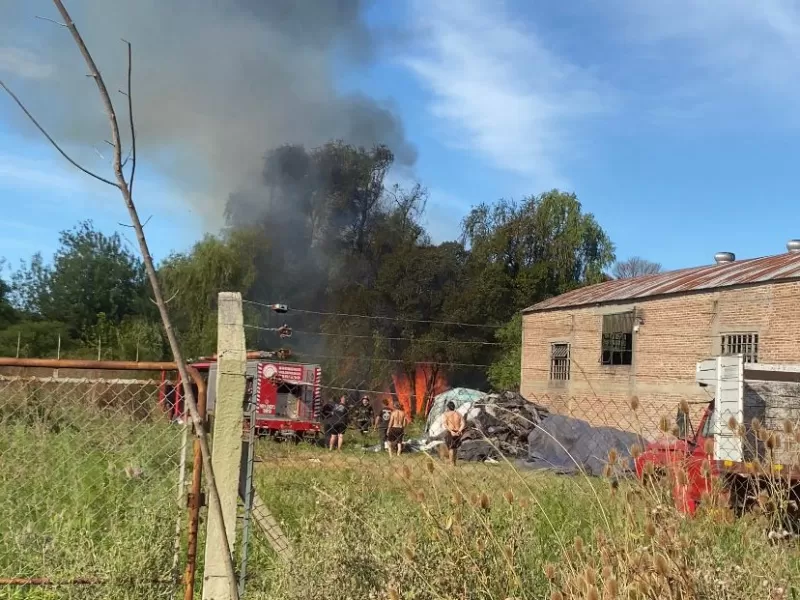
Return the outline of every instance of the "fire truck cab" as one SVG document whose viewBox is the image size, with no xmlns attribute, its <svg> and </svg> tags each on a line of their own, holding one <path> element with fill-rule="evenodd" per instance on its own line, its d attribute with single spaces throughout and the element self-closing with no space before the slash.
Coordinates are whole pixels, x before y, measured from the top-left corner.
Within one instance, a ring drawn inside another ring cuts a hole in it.
<svg viewBox="0 0 800 600">
<path fill-rule="evenodd" d="M 252 406 L 255 410 L 255 434 L 261 436 L 286 437 L 298 441 L 304 438 L 316 438 L 321 430 L 320 417 L 321 401 L 321 369 L 319 365 L 284 362 L 261 358 L 254 359 L 248 358 L 246 370 L 247 385 L 243 406 L 243 414 Z M 212 358 L 195 361 L 191 365 L 207 376 L 206 413 L 213 418 L 216 400 L 216 385 L 217 361 Z M 179 385 L 175 390 L 176 400 L 172 403 L 176 411 L 183 411 Z"/>
</svg>

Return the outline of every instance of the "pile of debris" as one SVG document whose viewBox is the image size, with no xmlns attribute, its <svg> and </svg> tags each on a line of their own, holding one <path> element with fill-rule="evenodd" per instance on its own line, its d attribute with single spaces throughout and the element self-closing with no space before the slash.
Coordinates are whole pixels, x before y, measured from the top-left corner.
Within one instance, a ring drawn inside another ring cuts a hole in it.
<svg viewBox="0 0 800 600">
<path fill-rule="evenodd" d="M 549 413 L 546 408 L 528 401 L 518 393 L 511 391 L 488 394 L 477 392 L 473 390 L 452 390 L 435 398 L 426 429 L 428 443 L 423 446 L 428 450 L 441 443 L 444 432 L 441 414 L 444 410 L 435 410 L 451 401 L 456 404 L 456 409 L 465 418 L 466 426 L 458 453 L 459 459 L 469 461 L 496 461 L 503 457 L 514 459 L 527 457 L 529 449 L 529 436 Z M 469 398 L 459 405 L 454 396 L 459 399 Z"/>
<path fill-rule="evenodd" d="M 469 461 L 496 462 L 512 459 L 519 468 L 545 469 L 565 474 L 579 472 L 600 476 L 605 466 L 611 449 L 617 451 L 619 471 L 632 469 L 630 450 L 634 444 L 644 445 L 636 434 L 609 427 L 595 427 L 580 419 L 550 413 L 546 407 L 530 402 L 518 393 L 510 391 L 489 394 L 467 389 L 459 388 L 441 394 L 435 398 L 426 426 L 426 437 L 419 449 L 429 452 L 442 443 L 444 435 L 443 416 L 447 403 L 453 402 L 467 424 L 458 453 L 459 460 Z"/>
</svg>

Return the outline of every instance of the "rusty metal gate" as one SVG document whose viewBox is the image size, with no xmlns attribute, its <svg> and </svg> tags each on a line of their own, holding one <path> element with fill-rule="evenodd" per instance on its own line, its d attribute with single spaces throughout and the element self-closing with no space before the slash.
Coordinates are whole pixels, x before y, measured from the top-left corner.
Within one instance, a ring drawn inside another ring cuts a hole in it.
<svg viewBox="0 0 800 600">
<path fill-rule="evenodd" d="M 201 457 L 188 420 L 181 405 L 175 363 L 150 363 L 2 358 L 0 364 L 0 586 L 14 597 L 49 598 L 67 597 L 132 599 L 193 597 L 201 479 Z M 190 370 L 198 395 L 198 408 L 205 409 L 205 382 L 197 371 Z"/>
</svg>

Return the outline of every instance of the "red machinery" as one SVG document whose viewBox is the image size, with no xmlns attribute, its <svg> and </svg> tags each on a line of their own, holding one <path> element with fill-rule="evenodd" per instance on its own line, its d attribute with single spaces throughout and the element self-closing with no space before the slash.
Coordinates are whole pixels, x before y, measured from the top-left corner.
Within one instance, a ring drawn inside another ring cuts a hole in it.
<svg viewBox="0 0 800 600">
<path fill-rule="evenodd" d="M 256 409 L 255 427 L 257 435 L 287 436 L 298 439 L 317 436 L 321 429 L 319 418 L 321 403 L 321 367 L 316 365 L 277 361 L 269 358 L 261 358 L 267 353 L 249 353 L 246 371 L 247 383 L 244 411 L 248 399 L 254 402 Z M 173 419 L 181 419 L 184 411 L 180 385 L 171 385 L 165 381 L 161 390 L 161 404 Z M 203 358 L 191 365 L 207 376 L 207 414 L 213 415 L 215 403 L 215 383 L 217 363 L 215 358 Z"/>
<path fill-rule="evenodd" d="M 775 413 L 786 418 L 800 411 L 800 370 L 782 365 L 743 364 L 741 357 L 720 357 L 697 363 L 697 382 L 710 389 L 714 397 L 705 408 L 696 431 L 687 415 L 679 412 L 677 426 L 680 434 L 677 439 L 665 439 L 650 443 L 634 461 L 638 478 L 644 478 L 647 473 L 666 475 L 669 479 L 675 508 L 692 516 L 702 504 L 712 499 L 715 493 L 739 514 L 757 504 L 759 496 L 779 495 L 786 505 L 783 517 L 786 530 L 800 532 L 800 470 L 792 451 L 794 439 L 766 455 L 767 443 L 758 441 L 755 433 L 768 437 L 782 434 L 767 430 L 767 426 L 776 422 Z M 759 411 L 755 419 L 764 423 L 759 433 L 750 431 L 750 419 L 754 410 Z M 740 425 L 738 433 L 731 430 L 730 422 Z M 748 444 L 747 439 L 756 440 L 754 444 Z"/>
</svg>

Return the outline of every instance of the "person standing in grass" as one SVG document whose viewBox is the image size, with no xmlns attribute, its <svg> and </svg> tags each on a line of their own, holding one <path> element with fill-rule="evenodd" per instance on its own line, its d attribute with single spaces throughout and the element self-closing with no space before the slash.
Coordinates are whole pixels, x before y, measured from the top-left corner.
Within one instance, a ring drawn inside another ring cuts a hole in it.
<svg viewBox="0 0 800 600">
<path fill-rule="evenodd" d="M 361 404 L 357 409 L 357 413 L 356 415 L 358 428 L 363 437 L 368 434 L 372 426 L 375 417 L 371 402 L 368 396 L 363 396 L 361 400 Z"/>
<path fill-rule="evenodd" d="M 389 419 L 387 431 L 387 441 L 389 448 L 389 455 L 392 456 L 394 448 L 398 457 L 401 453 L 405 427 L 408 423 L 408 418 L 406 414 L 400 407 L 399 403 L 395 402 Z"/>
<path fill-rule="evenodd" d="M 391 402 L 389 398 L 384 398 L 382 401 L 382 407 L 375 419 L 375 425 L 379 433 L 381 448 L 384 449 L 388 449 L 387 436 L 388 425 L 392 413 Z"/>
<path fill-rule="evenodd" d="M 455 403 L 451 401 L 446 404 L 446 411 L 443 416 L 443 424 L 445 428 L 445 444 L 447 448 L 449 460 L 451 465 L 455 466 L 457 458 L 457 453 L 462 441 L 463 432 L 465 427 L 465 421 L 461 414 L 456 411 Z"/>
<path fill-rule="evenodd" d="M 332 451 L 336 448 L 337 450 L 341 451 L 343 444 L 344 435 L 348 426 L 349 412 L 347 405 L 347 397 L 343 394 L 338 403 L 333 408 L 331 432 L 329 446 L 329 450 Z"/>
</svg>

